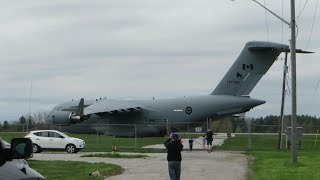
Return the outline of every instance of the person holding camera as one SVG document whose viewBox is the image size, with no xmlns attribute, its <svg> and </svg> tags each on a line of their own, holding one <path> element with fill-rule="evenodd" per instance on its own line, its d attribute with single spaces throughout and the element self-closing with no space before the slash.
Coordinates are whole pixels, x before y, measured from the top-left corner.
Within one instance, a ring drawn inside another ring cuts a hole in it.
<svg viewBox="0 0 320 180">
<path fill-rule="evenodd" d="M 165 146 L 167 150 L 167 154 L 168 168 L 169 172 L 170 180 L 180 180 L 181 170 L 181 160 L 182 162 L 181 152 L 183 148 L 183 146 L 181 141 L 179 138 L 178 134 L 174 133 L 171 133 L 169 139 L 167 139 L 164 143 Z"/>
</svg>

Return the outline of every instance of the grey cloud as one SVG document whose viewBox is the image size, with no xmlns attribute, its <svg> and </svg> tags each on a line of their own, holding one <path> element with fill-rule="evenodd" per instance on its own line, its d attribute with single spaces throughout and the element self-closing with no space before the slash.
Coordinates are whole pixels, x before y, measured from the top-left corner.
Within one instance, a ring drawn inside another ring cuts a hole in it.
<svg viewBox="0 0 320 180">
<path fill-rule="evenodd" d="M 17 118 L 26 112 L 25 105 L 29 95 L 30 82 L 33 81 L 33 111 L 52 108 L 54 104 L 67 99 L 86 97 L 94 99 L 100 96 L 111 98 L 138 98 L 147 99 L 154 96 L 158 98 L 173 97 L 186 95 L 207 94 L 211 92 L 237 57 L 246 42 L 252 40 L 267 40 L 264 11 L 250 1 L 238 1 L 234 2 L 226 1 L 156 1 L 141 0 L 133 1 L 95 1 L 62 0 L 58 1 L 4 2 L 0 8 L 0 69 L 2 73 L 0 77 L 0 83 L 5 86 L 0 88 L 1 100 L 0 120 Z M 316 109 L 306 107 L 314 105 L 319 98 L 319 93 L 314 93 L 314 84 L 320 79 L 318 71 L 319 63 L 319 55 L 315 55 L 299 57 L 304 63 L 298 61 L 298 72 L 299 98 L 302 98 L 299 112 L 320 115 Z M 279 113 L 279 108 L 282 68 L 283 61 L 278 60 L 250 95 L 256 98 L 265 100 L 269 103 L 250 112 L 255 116 L 260 116 Z M 281 22 L 268 14 L 269 37 L 271 41 L 287 43 L 289 29 L 284 28 L 284 36 L 282 36 Z M 312 15 L 309 9 L 304 12 L 300 18 L 298 45 L 303 48 L 307 43 Z M 317 20 L 309 48 L 317 51 L 319 47 L 319 24 Z M 278 0 L 267 1 L 267 5 L 276 11 L 281 12 Z M 285 8 L 285 17 L 288 17 L 288 8 Z"/>
</svg>

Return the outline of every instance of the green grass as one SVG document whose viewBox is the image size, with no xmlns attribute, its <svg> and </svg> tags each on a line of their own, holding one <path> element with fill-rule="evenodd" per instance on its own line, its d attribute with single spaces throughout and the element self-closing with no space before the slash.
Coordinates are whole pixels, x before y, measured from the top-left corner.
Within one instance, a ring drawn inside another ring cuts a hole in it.
<svg viewBox="0 0 320 180">
<path fill-rule="evenodd" d="M 252 135 L 252 141 L 251 150 L 254 151 L 272 151 L 277 150 L 278 144 L 278 136 L 276 135 Z M 248 149 L 248 135 L 239 134 L 241 135 L 237 135 L 233 138 L 226 140 L 223 145 L 219 147 L 215 147 L 215 149 L 220 150 L 228 150 L 243 151 L 247 151 Z M 320 136 L 319 138 L 318 136 L 319 140 L 315 146 L 315 135 L 304 135 L 302 139 L 302 143 L 300 149 L 301 150 L 306 151 L 310 151 L 319 150 L 320 148 Z M 283 147 L 285 147 L 285 143 L 283 141 Z"/>
<path fill-rule="evenodd" d="M 12 138 L 20 138 L 25 136 L 26 134 L 27 133 L 17 132 L 0 132 L 0 136 L 1 138 L 9 143 L 10 143 Z"/>
<path fill-rule="evenodd" d="M 86 143 L 86 149 L 84 149 L 84 152 L 105 152 L 105 151 L 109 152 L 111 151 L 113 146 L 117 147 L 119 152 L 158 152 L 160 151 L 155 151 L 151 149 L 142 149 L 140 148 L 149 145 L 158 144 L 162 144 L 165 140 L 165 138 L 153 137 L 155 138 L 137 138 L 136 140 L 133 138 L 118 138 L 111 136 L 102 135 L 98 136 L 94 135 L 72 134 L 71 136 L 83 139 Z"/>
<path fill-rule="evenodd" d="M 100 153 L 98 154 L 89 154 L 79 156 L 81 157 L 95 157 L 110 158 L 124 158 L 128 159 L 139 158 L 145 158 L 149 156 L 144 155 L 127 155 L 116 153 L 118 154 L 104 153 L 105 154 Z"/>
<path fill-rule="evenodd" d="M 68 135 L 82 139 L 86 142 L 86 148 L 80 151 L 85 152 L 111 152 L 112 146 L 117 146 L 119 152 L 139 152 L 141 153 L 166 152 L 165 150 L 143 149 L 141 147 L 149 145 L 157 144 L 161 144 L 165 141 L 166 137 L 140 138 L 135 139 L 133 138 L 117 138 L 112 136 L 100 135 L 98 136 L 94 134 L 90 135 L 86 134 L 68 134 Z M 272 151 L 277 149 L 278 135 L 252 135 L 252 151 Z M 224 144 L 220 146 L 215 147 L 215 149 L 220 150 L 227 150 L 244 151 L 248 150 L 248 135 L 238 134 L 236 137 L 226 140 Z M 301 150 L 320 150 L 320 136 L 318 142 L 316 146 L 314 145 L 315 139 L 315 135 L 304 135 L 302 141 Z M 15 137 L 24 137 L 25 133 L 15 132 L 0 132 L 0 136 L 2 138 L 10 143 L 10 140 Z M 188 138 L 191 136 L 187 134 L 182 134 L 179 136 Z"/>
<path fill-rule="evenodd" d="M 90 176 L 89 175 L 90 172 L 93 172 L 98 170 L 101 175 L 107 177 L 120 174 L 124 171 L 120 166 L 112 164 L 98 163 L 91 163 L 71 161 L 43 161 L 29 160 L 28 162 L 30 167 L 31 167 L 46 177 L 46 179 L 52 180 L 59 179 L 72 180 L 76 179 L 79 180 L 96 179 L 98 178 Z M 101 179 L 105 179 L 103 176 L 97 179 Z"/>
<path fill-rule="evenodd" d="M 319 147 L 314 145 L 315 140 L 315 136 L 309 135 L 303 136 L 302 144 L 298 153 L 298 163 L 291 163 L 291 150 L 277 150 L 278 136 L 276 135 L 252 135 L 252 151 L 248 152 L 248 136 L 246 135 L 236 135 L 236 137 L 225 141 L 225 143 L 220 147 L 216 147 L 216 149 L 221 150 L 230 150 L 243 151 L 248 153 L 245 154 L 249 154 L 254 156 L 254 160 L 250 166 L 251 172 L 249 179 L 252 180 L 314 180 L 319 179 L 320 175 L 320 152 L 318 152 Z"/>
<path fill-rule="evenodd" d="M 157 144 L 161 144 L 167 139 L 162 137 L 144 138 L 137 138 L 136 140 L 133 138 L 117 138 L 112 136 L 100 135 L 98 136 L 94 134 L 89 135 L 87 134 L 68 134 L 69 136 L 78 138 L 83 139 L 86 143 L 86 148 L 81 150 L 83 152 L 111 152 L 112 148 L 112 146 L 117 146 L 119 152 L 131 152 L 152 153 L 165 152 L 165 150 L 159 150 L 140 148 L 149 145 Z M 6 132 L 0 132 L 0 137 L 10 143 L 10 140 L 13 138 L 20 137 L 24 137 L 27 133 L 13 132 L 8 133 Z"/>
<path fill-rule="evenodd" d="M 252 166 L 252 175 L 250 179 L 255 180 L 277 180 L 281 179 L 286 180 L 316 180 L 320 178 L 320 152 L 298 152 L 298 163 L 291 163 L 291 155 L 289 151 L 258 151 L 253 153 L 255 159 Z"/>
</svg>

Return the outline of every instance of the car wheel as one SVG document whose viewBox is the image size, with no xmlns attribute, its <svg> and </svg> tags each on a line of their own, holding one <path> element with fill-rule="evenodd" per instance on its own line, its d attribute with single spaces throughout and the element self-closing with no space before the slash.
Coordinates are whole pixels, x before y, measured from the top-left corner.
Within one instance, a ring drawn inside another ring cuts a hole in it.
<svg viewBox="0 0 320 180">
<path fill-rule="evenodd" d="M 69 153 L 76 153 L 77 151 L 76 152 L 76 147 L 72 144 L 68 144 L 66 147 L 66 151 Z"/>
<path fill-rule="evenodd" d="M 33 153 L 40 153 L 41 151 L 41 147 L 35 144 L 33 144 Z"/>
</svg>

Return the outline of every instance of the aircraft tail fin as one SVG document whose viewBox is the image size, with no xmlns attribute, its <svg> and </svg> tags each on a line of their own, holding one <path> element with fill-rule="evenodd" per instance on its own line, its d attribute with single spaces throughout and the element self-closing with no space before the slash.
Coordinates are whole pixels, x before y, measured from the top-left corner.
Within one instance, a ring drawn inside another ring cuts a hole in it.
<svg viewBox="0 0 320 180">
<path fill-rule="evenodd" d="M 84 112 L 84 98 L 81 98 L 81 99 L 78 106 L 77 111 L 77 115 L 79 116 L 83 116 Z"/>
<path fill-rule="evenodd" d="M 211 94 L 212 95 L 232 95 L 236 96 L 249 95 L 250 93 L 262 77 L 268 70 L 282 51 L 283 52 L 288 51 L 289 46 L 270 42 L 252 41 L 246 44 L 240 55 Z"/>
</svg>

